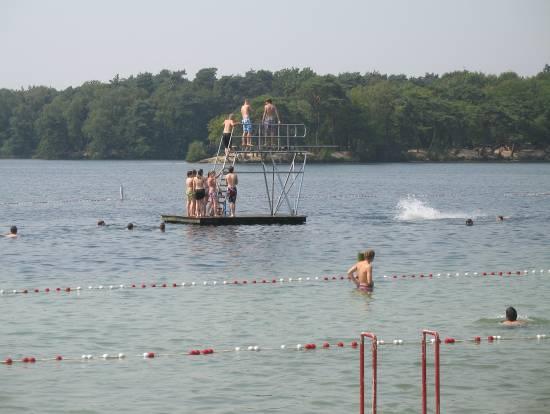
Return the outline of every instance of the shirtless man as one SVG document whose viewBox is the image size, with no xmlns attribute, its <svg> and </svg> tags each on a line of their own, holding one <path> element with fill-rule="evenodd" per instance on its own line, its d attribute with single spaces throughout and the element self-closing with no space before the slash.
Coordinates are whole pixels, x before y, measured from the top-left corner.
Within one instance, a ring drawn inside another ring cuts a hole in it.
<svg viewBox="0 0 550 414">
<path fill-rule="evenodd" d="M 232 130 L 237 123 L 233 121 L 233 116 L 235 116 L 231 113 L 226 120 L 224 120 L 223 124 L 224 128 L 223 133 L 223 142 L 225 149 L 225 153 L 226 157 L 227 157 L 230 151 L 231 139 Z"/>
<path fill-rule="evenodd" d="M 207 180 L 208 194 L 208 200 L 210 204 L 210 210 L 209 215 L 217 217 L 218 207 L 217 197 L 218 199 L 217 190 L 216 175 L 215 171 L 209 171 Z"/>
<path fill-rule="evenodd" d="M 506 309 L 506 320 L 502 322 L 503 325 L 512 327 L 515 326 L 521 326 L 526 324 L 526 321 L 522 320 L 517 320 L 517 311 L 511 306 Z"/>
<path fill-rule="evenodd" d="M 267 99 L 265 102 L 264 110 L 262 118 L 262 123 L 264 126 L 266 137 L 266 145 L 268 145 L 267 140 L 267 136 L 271 137 L 271 146 L 275 146 L 274 138 L 275 134 L 276 126 L 275 117 L 277 120 L 277 124 L 281 123 L 277 108 L 272 103 L 272 99 Z"/>
<path fill-rule="evenodd" d="M 358 261 L 354 266 L 349 269 L 347 273 L 350 280 L 354 282 L 359 290 L 370 292 L 372 291 L 374 286 L 373 282 L 372 269 L 372 261 L 374 260 L 375 252 L 369 249 L 364 254 L 364 261 Z"/>
<path fill-rule="evenodd" d="M 193 208 L 194 193 L 193 188 L 193 173 L 190 169 L 187 173 L 186 184 L 187 207 L 187 216 L 189 217 L 193 215 L 194 215 Z"/>
<path fill-rule="evenodd" d="M 196 217 L 200 217 L 204 216 L 205 208 L 206 195 L 205 180 L 203 176 L 203 170 L 199 169 L 196 175 L 193 179 L 193 187 L 195 202 L 195 210 L 194 212 Z"/>
<path fill-rule="evenodd" d="M 17 232 L 18 230 L 16 226 L 15 225 L 10 227 L 10 233 L 9 233 L 3 236 L 5 237 L 8 238 L 17 238 Z"/>
<path fill-rule="evenodd" d="M 229 203 L 230 208 L 230 212 L 231 217 L 235 217 L 235 212 L 236 206 L 235 206 L 237 195 L 238 176 L 234 171 L 234 167 L 230 166 L 228 169 L 228 173 L 225 177 L 227 184 L 227 196 Z"/>
<path fill-rule="evenodd" d="M 248 99 L 245 99 L 243 104 L 241 108 L 242 122 L 243 130 L 242 143 L 242 147 L 248 146 L 252 146 L 251 133 L 252 135 L 252 124 L 250 114 L 251 116 L 251 107 Z"/>
</svg>

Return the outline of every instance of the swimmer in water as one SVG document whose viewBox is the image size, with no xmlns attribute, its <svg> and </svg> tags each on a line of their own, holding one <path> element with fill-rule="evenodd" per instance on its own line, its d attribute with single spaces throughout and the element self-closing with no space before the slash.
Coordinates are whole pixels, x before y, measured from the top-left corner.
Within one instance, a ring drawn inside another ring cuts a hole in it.
<svg viewBox="0 0 550 414">
<path fill-rule="evenodd" d="M 106 224 L 104 220 L 100 220 L 97 222 L 97 226 L 106 226 Z"/>
<path fill-rule="evenodd" d="M 18 236 L 17 234 L 18 230 L 16 226 L 15 225 L 10 227 L 10 233 L 9 233 L 3 236 L 5 237 L 8 238 L 17 238 Z"/>
<path fill-rule="evenodd" d="M 526 324 L 527 322 L 523 320 L 517 320 L 517 311 L 511 306 L 506 309 L 506 320 L 502 322 L 501 321 L 502 325 L 509 326 L 521 326 Z"/>
<path fill-rule="evenodd" d="M 127 229 L 129 230 L 133 230 L 134 226 L 134 224 L 130 222 L 129 224 L 128 222 Z"/>
<path fill-rule="evenodd" d="M 374 250 L 368 249 L 364 254 L 364 260 L 358 262 L 352 267 L 347 271 L 348 279 L 354 282 L 359 290 L 364 291 L 371 292 L 374 286 L 373 281 L 372 266 L 372 262 L 374 259 L 375 254 Z"/>
<path fill-rule="evenodd" d="M 159 228 L 161 232 L 165 232 L 165 224 L 163 221 L 161 224 L 160 222 Z"/>
<path fill-rule="evenodd" d="M 466 226 L 473 226 L 473 224 L 474 224 L 472 219 L 468 218 L 470 219 L 465 220 L 467 221 L 465 222 Z"/>
</svg>

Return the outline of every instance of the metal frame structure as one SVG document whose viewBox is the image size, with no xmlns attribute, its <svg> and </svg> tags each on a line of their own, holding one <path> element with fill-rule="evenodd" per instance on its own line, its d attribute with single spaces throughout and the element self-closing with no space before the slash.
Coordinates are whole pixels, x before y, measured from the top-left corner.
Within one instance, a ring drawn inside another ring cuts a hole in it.
<svg viewBox="0 0 550 414">
<path fill-rule="evenodd" d="M 365 338 L 371 338 L 372 377 L 372 406 L 371 413 L 376 414 L 377 406 L 377 337 L 375 334 L 368 332 L 361 332 L 360 355 L 360 414 L 365 414 L 365 400 L 364 396 L 365 392 L 364 375 L 364 368 Z"/>
<path fill-rule="evenodd" d="M 226 155 L 223 143 L 223 136 L 220 140 L 216 157 L 214 163 L 214 169 L 218 178 L 218 188 L 226 187 L 224 175 L 227 171 L 228 165 L 234 166 L 239 160 L 253 155 L 258 157 L 262 169 L 256 173 L 263 173 L 270 216 L 274 216 L 279 213 L 284 202 L 287 207 L 291 216 L 298 216 L 298 211 L 307 161 L 308 149 L 314 148 L 302 145 L 297 145 L 297 141 L 306 137 L 307 129 L 304 124 L 252 124 L 253 133 L 249 135 L 252 146 L 247 146 L 234 150 L 232 144 L 235 139 L 243 139 L 243 129 L 241 123 L 233 128 L 229 143 L 230 152 Z M 288 170 L 282 168 L 283 163 L 288 165 Z"/>
<path fill-rule="evenodd" d="M 429 335 L 434 337 L 434 358 L 435 380 L 435 413 L 440 414 L 440 338 L 438 332 L 424 329 L 422 332 L 422 340 L 421 344 L 422 354 L 422 414 L 427 414 L 427 387 L 426 364 L 426 336 Z"/>
</svg>

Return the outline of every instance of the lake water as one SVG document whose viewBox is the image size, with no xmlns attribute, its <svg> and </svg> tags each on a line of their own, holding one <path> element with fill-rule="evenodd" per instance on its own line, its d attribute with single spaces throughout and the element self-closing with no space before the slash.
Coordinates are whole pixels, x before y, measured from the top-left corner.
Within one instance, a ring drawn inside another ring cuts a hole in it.
<svg viewBox="0 0 550 414">
<path fill-rule="evenodd" d="M 359 354 L 348 345 L 367 329 L 388 342 L 401 338 L 405 344 L 379 347 L 379 413 L 420 412 L 420 333 L 423 328 L 437 329 L 443 337 L 466 339 L 499 335 L 504 339 L 494 343 L 442 345 L 442 412 L 547 413 L 550 402 L 550 340 L 520 339 L 550 333 L 550 164 L 427 164 L 311 165 L 307 167 L 300 210 L 309 217 L 303 226 L 252 226 L 202 227 L 168 225 L 165 234 L 157 231 L 161 213 L 182 213 L 184 174 L 192 166 L 178 162 L 63 162 L 0 160 L 0 230 L 16 223 L 22 236 L 14 240 L 0 239 L 0 308 L 0 358 L 74 356 L 77 361 L 0 364 L 0 413 L 198 413 L 358 413 Z M 347 281 L 324 281 L 322 276 L 344 274 L 361 250 L 374 248 L 375 290 L 372 295 L 358 294 Z M 263 176 L 243 173 L 240 177 L 238 213 L 267 212 Z M 510 304 L 530 323 L 521 329 L 506 329 L 498 324 Z M 330 350 L 298 351 L 280 350 L 280 345 L 331 342 Z M 147 282 L 148 289 L 86 289 L 94 287 Z M 473 276 L 473 272 L 525 271 L 527 276 Z M 213 347 L 213 356 L 162 356 Z M 151 283 L 196 282 L 184 288 L 150 288 Z M 83 286 L 82 292 L 44 293 L 44 288 Z M 272 284 L 250 284 L 254 280 L 291 278 L 295 281 Z M 126 353 L 124 360 L 100 360 L 102 354 Z M 434 278 L 395 278 L 391 275 L 434 274 Z M 9 294 L 10 289 L 36 289 L 41 293 Z M 249 285 L 223 285 L 223 280 L 249 280 Z M 142 359 L 144 351 L 162 354 L 156 359 Z M 238 166 L 238 171 L 257 170 L 258 166 Z M 132 232 L 124 229 L 128 221 L 138 225 Z M 471 216 L 476 224 L 467 228 L 463 221 Z M 97 219 L 104 219 L 109 226 L 96 228 Z M 95 356 L 91 361 L 79 360 L 82 353 Z M 124 185 L 125 200 L 119 198 L 119 185 Z M 499 224 L 496 214 L 510 217 Z M 345 341 L 345 348 L 336 348 L 337 341 Z M 246 350 L 258 344 L 260 352 Z"/>
</svg>

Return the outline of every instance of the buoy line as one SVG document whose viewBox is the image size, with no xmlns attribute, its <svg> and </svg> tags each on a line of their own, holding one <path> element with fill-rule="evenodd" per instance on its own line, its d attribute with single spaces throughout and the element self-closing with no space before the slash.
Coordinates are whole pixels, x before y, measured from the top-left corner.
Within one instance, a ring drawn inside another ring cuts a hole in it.
<svg viewBox="0 0 550 414">
<path fill-rule="evenodd" d="M 159 288 L 211 287 L 230 286 L 267 285 L 296 284 L 306 284 L 313 285 L 319 282 L 347 281 L 347 276 L 341 275 L 329 275 L 325 276 L 305 277 L 294 277 L 263 279 L 228 279 L 220 281 L 212 280 L 214 281 L 170 282 L 147 282 L 120 284 L 106 284 L 82 286 L 46 288 L 0 289 L 0 296 L 15 295 L 25 295 L 35 293 L 41 293 L 45 294 L 54 293 L 68 293 L 75 292 L 132 289 Z M 486 272 L 467 272 L 439 273 L 401 274 L 383 275 L 383 278 L 395 280 L 408 279 L 433 279 L 467 277 L 490 277 L 497 276 L 501 277 L 518 276 L 522 277 L 532 274 L 550 274 L 550 270 L 539 269 L 535 270 Z"/>
<path fill-rule="evenodd" d="M 320 350 L 324 351 L 346 349 L 358 349 L 358 341 L 354 340 L 348 343 L 341 341 L 331 343 L 326 341 L 319 344 L 313 342 L 288 345 L 284 344 L 277 347 L 264 347 L 257 345 L 238 346 L 216 350 L 212 348 L 197 348 L 182 352 L 160 353 L 149 351 L 140 354 L 106 353 L 96 355 L 90 354 L 83 354 L 79 356 L 66 356 L 58 355 L 51 357 L 24 356 L 19 358 L 8 357 L 0 361 L 2 365 L 23 364 L 42 362 L 78 362 L 125 360 L 184 357 L 247 352 L 274 351 L 311 351 Z M 439 342 L 447 345 L 456 344 L 472 344 L 479 345 L 485 342 L 489 344 L 496 344 L 502 341 L 535 341 L 539 343 L 546 342 L 547 334 L 538 334 L 531 336 L 506 338 L 500 335 L 490 335 L 486 337 L 479 336 L 469 339 L 459 339 L 451 337 L 441 338 Z M 412 345 L 416 347 L 422 344 L 420 340 L 405 340 L 398 338 L 386 341 L 382 339 L 376 340 L 377 346 L 397 346 Z M 434 344 L 436 339 L 432 338 L 428 343 Z"/>
</svg>

